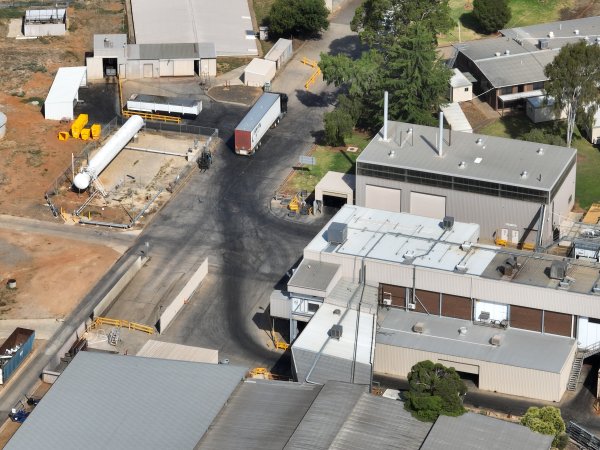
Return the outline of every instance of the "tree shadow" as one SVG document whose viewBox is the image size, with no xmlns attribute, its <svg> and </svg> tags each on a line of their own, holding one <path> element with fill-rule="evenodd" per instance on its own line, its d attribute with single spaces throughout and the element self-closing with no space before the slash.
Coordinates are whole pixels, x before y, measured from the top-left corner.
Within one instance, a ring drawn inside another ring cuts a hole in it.
<svg viewBox="0 0 600 450">
<path fill-rule="evenodd" d="M 296 95 L 297 99 L 305 106 L 310 107 L 327 107 L 334 104 L 337 97 L 337 92 L 321 92 L 320 94 L 316 94 L 306 90 L 296 89 Z"/>
<path fill-rule="evenodd" d="M 350 35 L 342 38 L 336 39 L 331 42 L 329 48 L 329 54 L 334 55 L 344 54 L 354 59 L 359 58 L 362 53 L 368 50 L 368 47 L 361 42 L 358 35 Z"/>
<path fill-rule="evenodd" d="M 462 14 L 459 18 L 460 23 L 463 28 L 469 29 L 479 34 L 487 34 L 481 27 L 480 23 L 474 16 L 473 12 L 467 12 Z"/>
</svg>

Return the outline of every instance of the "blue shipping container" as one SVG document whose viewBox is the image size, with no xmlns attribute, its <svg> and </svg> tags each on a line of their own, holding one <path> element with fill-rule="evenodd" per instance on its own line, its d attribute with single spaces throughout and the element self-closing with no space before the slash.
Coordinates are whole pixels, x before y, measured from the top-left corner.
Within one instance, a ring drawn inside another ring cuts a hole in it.
<svg viewBox="0 0 600 450">
<path fill-rule="evenodd" d="M 0 365 L 2 366 L 0 384 L 5 384 L 22 362 L 32 350 L 35 337 L 35 331 L 33 330 L 22 328 L 16 328 L 14 332 L 8 337 L 0 347 L 0 357 L 13 356 L 7 360 L 6 358 L 0 359 Z"/>
</svg>

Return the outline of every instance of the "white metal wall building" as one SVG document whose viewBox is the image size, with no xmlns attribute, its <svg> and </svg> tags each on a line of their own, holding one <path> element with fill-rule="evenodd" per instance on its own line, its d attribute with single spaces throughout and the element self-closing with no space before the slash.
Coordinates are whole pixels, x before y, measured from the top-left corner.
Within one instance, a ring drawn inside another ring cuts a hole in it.
<svg viewBox="0 0 600 450">
<path fill-rule="evenodd" d="M 78 100 L 79 88 L 87 84 L 86 71 L 86 67 L 62 67 L 58 69 L 52 85 L 44 103 L 44 111 L 45 119 L 50 120 L 60 120 L 65 119 L 72 120 L 74 117 L 73 109 Z"/>
<path fill-rule="evenodd" d="M 379 312 L 374 365 L 375 372 L 404 377 L 413 364 L 425 358 L 456 366 L 457 370 L 477 374 L 482 389 L 554 401 L 558 401 L 565 391 L 576 350 L 591 348 L 600 341 L 600 264 L 539 253 L 506 250 L 500 247 L 478 244 L 479 225 L 456 222 L 444 228 L 439 220 L 402 213 L 395 213 L 353 206 L 344 206 L 326 227 L 322 229 L 304 250 L 304 259 L 288 283 L 288 291 L 271 297 L 272 316 L 289 319 L 293 338 L 295 321 L 316 317 L 324 305 L 351 306 L 377 315 L 376 303 L 392 310 Z M 345 225 L 346 235 L 333 241 L 330 230 L 332 224 Z M 565 270 L 553 274 L 558 264 Z"/>
<path fill-rule="evenodd" d="M 276 64 L 276 69 L 280 70 L 285 63 L 291 58 L 293 53 L 292 40 L 280 38 L 264 57 L 265 60 L 274 61 Z"/>
<path fill-rule="evenodd" d="M 459 221 L 478 223 L 481 228 L 481 239 L 492 242 L 499 231 L 516 244 L 539 245 L 545 246 L 552 242 L 562 220 L 568 215 L 574 204 L 576 167 L 576 150 L 568 148 L 474 134 L 445 131 L 441 150 L 438 143 L 439 128 L 395 122 L 389 122 L 388 138 L 383 138 L 383 130 L 374 138 L 357 159 L 356 172 L 356 205 L 422 215 L 440 219 L 447 215 Z"/>
<path fill-rule="evenodd" d="M 276 65 L 275 61 L 265 60 L 267 59 L 254 58 L 247 66 L 244 70 L 244 83 L 249 86 L 263 87 L 266 83 L 271 81 L 275 75 L 276 71 Z"/>
</svg>

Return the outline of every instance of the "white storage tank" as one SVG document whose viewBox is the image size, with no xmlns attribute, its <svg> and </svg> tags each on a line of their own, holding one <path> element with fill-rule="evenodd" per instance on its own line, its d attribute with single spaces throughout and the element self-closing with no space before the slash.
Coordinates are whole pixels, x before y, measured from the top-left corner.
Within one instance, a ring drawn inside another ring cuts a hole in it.
<svg viewBox="0 0 600 450">
<path fill-rule="evenodd" d="M 4 113 L 0 112 L 0 139 L 4 138 L 6 133 L 7 116 Z"/>
</svg>

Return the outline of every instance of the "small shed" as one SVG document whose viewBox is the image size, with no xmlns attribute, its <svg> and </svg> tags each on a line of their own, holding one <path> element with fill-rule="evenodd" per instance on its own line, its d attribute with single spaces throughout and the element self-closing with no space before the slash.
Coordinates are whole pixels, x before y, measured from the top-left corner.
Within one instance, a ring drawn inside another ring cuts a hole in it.
<svg viewBox="0 0 600 450">
<path fill-rule="evenodd" d="M 276 62 L 258 58 L 254 58 L 248 65 L 244 71 L 244 83 L 249 86 L 263 87 L 266 83 L 271 81 L 275 75 L 276 71 Z"/>
<path fill-rule="evenodd" d="M 264 57 L 265 60 L 274 61 L 276 64 L 276 69 L 278 70 L 292 57 L 293 51 L 292 44 L 292 40 L 280 38 L 276 43 Z"/>
<path fill-rule="evenodd" d="M 552 97 L 547 97 L 542 95 L 528 98 L 526 100 L 526 114 L 532 122 L 537 123 L 567 118 L 564 110 L 558 118 L 557 115 L 553 108 L 555 102 Z"/>
<path fill-rule="evenodd" d="M 454 73 L 450 80 L 450 89 L 449 98 L 451 102 L 459 102 L 472 100 L 473 91 L 472 90 L 472 82 L 458 69 L 457 68 L 453 69 Z"/>
<path fill-rule="evenodd" d="M 325 197 L 333 197 L 345 199 L 346 203 L 350 205 L 354 204 L 355 177 L 353 174 L 330 171 L 318 182 L 315 188 L 315 200 L 320 201 L 322 205 Z"/>
<path fill-rule="evenodd" d="M 56 7 L 51 9 L 30 9 L 26 10 L 23 25 L 24 36 L 30 37 L 53 36 L 61 36 L 66 34 L 67 26 L 67 12 L 66 8 L 60 8 Z"/>
<path fill-rule="evenodd" d="M 73 109 L 78 100 L 79 88 L 87 84 L 86 67 L 61 67 L 56 74 L 52 85 L 44 103 L 44 109 L 45 119 L 50 120 L 60 120 L 65 119 L 72 120 L 74 117 Z"/>
</svg>

